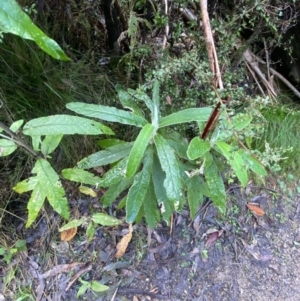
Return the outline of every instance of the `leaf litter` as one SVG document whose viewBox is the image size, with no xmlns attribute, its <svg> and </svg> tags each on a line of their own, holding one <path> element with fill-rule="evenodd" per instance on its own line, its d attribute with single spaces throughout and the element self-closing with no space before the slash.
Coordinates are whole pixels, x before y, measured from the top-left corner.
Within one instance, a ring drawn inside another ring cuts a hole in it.
<svg viewBox="0 0 300 301">
<path fill-rule="evenodd" d="M 56 215 L 51 217 L 51 223 L 47 223 L 43 217 L 36 229 L 22 227 L 18 227 L 20 236 L 27 241 L 27 255 L 18 264 L 18 270 L 23 272 L 16 274 L 16 281 L 31 282 L 36 295 L 36 300 L 83 300 L 83 298 L 93 301 L 120 300 L 168 300 L 172 301 L 187 300 L 246 300 L 285 300 L 298 301 L 300 282 L 298 275 L 299 268 L 300 244 L 299 228 L 300 222 L 300 196 L 287 205 L 287 201 L 280 198 L 274 201 L 274 196 L 268 195 L 263 198 L 258 197 L 251 203 L 268 213 L 261 216 L 248 215 L 248 207 L 245 201 L 250 195 L 239 189 L 231 189 L 228 195 L 228 212 L 225 220 L 207 199 L 198 212 L 194 222 L 190 220 L 188 214 L 174 214 L 171 234 L 170 228 L 161 223 L 152 231 L 142 224 L 135 226 L 135 234 L 132 238 L 133 228 L 124 229 L 124 224 L 109 226 L 97 225 L 94 238 L 90 241 L 86 239 L 84 225 L 79 226 L 76 241 L 72 239 L 67 242 L 68 248 L 63 252 L 51 248 L 53 240 L 59 245 L 59 237 L 53 235 L 59 227 L 60 220 Z M 80 286 L 79 279 L 108 286 L 110 290 L 105 294 L 87 290 L 82 297 L 75 298 Z M 98 201 L 91 198 L 73 205 L 82 213 L 81 205 L 86 215 L 87 201 L 92 209 L 94 203 L 99 206 Z M 18 287 L 11 282 L 10 291 L 5 291 L 6 301 L 14 300 L 13 287 Z M 117 249 L 117 241 L 119 241 L 119 252 L 121 260 L 113 256 Z M 251 192 L 259 195 L 259 191 Z"/>
</svg>

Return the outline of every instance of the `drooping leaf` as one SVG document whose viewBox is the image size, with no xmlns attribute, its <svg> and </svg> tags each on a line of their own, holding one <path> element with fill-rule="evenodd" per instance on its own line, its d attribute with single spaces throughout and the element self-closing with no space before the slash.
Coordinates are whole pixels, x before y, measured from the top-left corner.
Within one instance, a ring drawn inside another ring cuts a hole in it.
<svg viewBox="0 0 300 301">
<path fill-rule="evenodd" d="M 125 178 L 119 182 L 115 184 L 110 185 L 109 189 L 107 190 L 101 199 L 101 203 L 105 206 L 108 206 L 114 202 L 118 196 L 132 184 L 133 180 L 133 178 L 129 179 Z"/>
<path fill-rule="evenodd" d="M 64 218 L 68 220 L 70 215 L 69 211 L 68 202 L 65 196 L 65 192 L 62 186 L 58 176 L 49 163 L 49 162 L 43 159 L 38 159 L 32 171 L 36 176 L 31 177 L 27 182 L 23 181 L 15 186 L 14 189 L 17 192 L 32 190 L 32 193 L 27 207 L 28 209 L 28 220 L 26 226 L 27 228 L 33 223 L 37 216 L 46 198 L 47 198 L 50 204 L 53 208 L 56 211 Z M 26 188 L 26 184 L 28 185 Z"/>
<path fill-rule="evenodd" d="M 133 113 L 140 116 L 143 116 L 143 114 L 141 110 L 138 106 L 136 102 L 127 91 L 123 90 L 118 84 L 116 87 L 116 89 L 118 93 L 119 99 L 123 107 L 132 110 Z"/>
<path fill-rule="evenodd" d="M 12 141 L 7 139 L 0 139 L 0 157 L 8 156 L 9 155 L 15 151 L 17 149 L 17 145 Z"/>
<path fill-rule="evenodd" d="M 210 143 L 199 138 L 200 137 L 196 137 L 194 138 L 193 138 L 189 145 L 187 150 L 187 154 L 190 160 L 194 160 L 203 156 L 204 154 L 210 150 Z"/>
<path fill-rule="evenodd" d="M 40 150 L 40 145 L 42 141 L 42 140 L 40 135 L 36 135 L 38 136 L 31 136 L 33 149 L 37 152 L 41 151 Z"/>
<path fill-rule="evenodd" d="M 44 156 L 46 156 L 52 153 L 56 148 L 59 144 L 63 136 L 63 134 L 59 134 L 61 135 L 47 135 L 42 142 L 41 149 L 42 152 Z"/>
<path fill-rule="evenodd" d="M 121 159 L 129 155 L 130 151 L 133 146 L 133 142 L 127 143 L 119 144 L 118 144 L 101 151 L 95 153 L 83 159 L 77 164 L 79 168 L 86 169 L 92 168 L 93 167 L 97 167 L 110 164 L 120 160 Z"/>
<path fill-rule="evenodd" d="M 19 120 L 14 122 L 13 122 L 10 127 L 10 130 L 15 133 L 18 131 L 23 124 L 24 122 L 24 120 Z"/>
<path fill-rule="evenodd" d="M 139 166 L 149 142 L 152 137 L 155 130 L 154 126 L 150 124 L 146 124 L 142 129 L 139 134 L 135 141 L 130 153 L 129 156 L 126 169 L 126 176 L 127 178 L 131 178 L 136 172 Z"/>
<path fill-rule="evenodd" d="M 114 135 L 113 131 L 109 128 L 98 122 L 88 119 L 81 117 L 66 115 L 52 115 L 54 116 L 42 117 L 33 119 L 28 122 L 24 125 L 23 132 L 24 134 L 32 136 L 37 135 L 50 135 L 71 134 L 94 135 L 105 134 L 110 135 Z"/>
<path fill-rule="evenodd" d="M 244 188 L 247 184 L 249 179 L 248 176 L 247 168 L 245 162 L 238 152 L 235 152 L 233 156 L 233 158 L 230 162 L 230 164 L 232 167 L 234 172 L 241 183 Z"/>
<path fill-rule="evenodd" d="M 166 193 L 166 190 L 164 186 L 164 182 L 166 178 L 164 171 L 163 171 L 158 158 L 155 155 L 154 157 L 152 173 L 152 179 L 154 187 L 155 194 L 158 206 L 159 206 L 161 214 L 164 220 L 169 224 L 170 220 L 170 218 L 174 210 L 174 206 L 172 202 L 170 202 Z"/>
<path fill-rule="evenodd" d="M 179 208 L 183 198 L 182 186 L 180 173 L 179 166 L 176 156 L 173 150 L 163 137 L 157 133 L 154 138 L 155 143 L 157 150 L 158 157 L 163 171 L 166 173 L 166 178 L 164 182 L 164 186 L 169 200 L 171 200 L 174 204 L 175 209 Z"/>
<path fill-rule="evenodd" d="M 153 157 L 153 147 L 148 148 L 143 161 L 143 167 L 142 171 L 137 174 L 134 178 L 133 184 L 130 188 L 127 196 L 126 203 L 126 222 L 130 223 L 134 222 L 137 216 L 142 205 L 149 187 L 151 175 L 152 175 Z"/>
<path fill-rule="evenodd" d="M 195 176 L 191 178 L 189 182 L 187 194 L 190 212 L 190 215 L 192 220 L 194 219 L 198 209 L 199 205 L 203 200 L 203 193 L 200 180 L 201 181 L 202 180 L 199 176 Z"/>
<path fill-rule="evenodd" d="M 158 211 L 158 204 L 156 200 L 156 197 L 152 180 L 151 180 L 149 184 L 148 190 L 145 196 L 145 198 L 143 204 L 145 216 L 148 227 L 154 229 L 157 223 Z"/>
<path fill-rule="evenodd" d="M 125 110 L 118 109 L 114 107 L 105 106 L 78 102 L 67 103 L 66 107 L 71 110 L 79 114 L 90 117 L 96 118 L 107 121 L 113 122 L 117 122 L 122 124 L 133 125 L 139 127 L 143 127 L 148 121 L 142 117 Z"/>
<path fill-rule="evenodd" d="M 101 213 L 96 213 L 92 215 L 92 219 L 94 223 L 99 224 L 105 226 L 116 226 L 121 224 L 122 222 L 122 221 L 114 217 L 107 214 Z"/>
<path fill-rule="evenodd" d="M 205 166 L 204 172 L 206 179 L 207 184 L 210 190 L 210 197 L 218 210 L 223 214 L 225 213 L 226 207 L 226 193 L 225 188 L 222 177 L 221 176 L 218 171 L 216 164 L 212 161 L 210 165 L 209 166 Z"/>
<path fill-rule="evenodd" d="M 86 184 L 98 186 L 102 183 L 102 179 L 99 177 L 89 172 L 82 169 L 76 168 L 68 168 L 70 169 L 66 169 L 62 170 L 62 176 L 66 179 L 83 184 Z"/>
<path fill-rule="evenodd" d="M 60 60 L 69 60 L 71 59 L 67 56 L 56 42 L 43 33 L 43 31 L 36 26 L 31 20 L 29 16 L 24 12 L 15 0 L 2 0 L 0 3 L 0 31 L 17 35 L 22 38 L 35 41 L 38 46 L 44 51 L 50 55 L 54 58 Z"/>
<path fill-rule="evenodd" d="M 209 117 L 213 109 L 209 108 L 205 107 L 206 108 L 193 108 L 182 110 L 162 118 L 159 123 L 159 128 L 165 127 L 171 125 L 189 122 L 195 121 L 199 122 L 202 121 L 206 121 Z"/>
</svg>

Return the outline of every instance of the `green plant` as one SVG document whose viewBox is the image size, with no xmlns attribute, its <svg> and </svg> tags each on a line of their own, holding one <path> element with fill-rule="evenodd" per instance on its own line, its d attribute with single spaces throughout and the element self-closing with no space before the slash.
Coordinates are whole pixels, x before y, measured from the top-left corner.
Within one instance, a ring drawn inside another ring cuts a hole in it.
<svg viewBox="0 0 300 301">
<path fill-rule="evenodd" d="M 80 283 L 81 281 L 81 285 L 79 288 L 76 296 L 77 298 L 84 294 L 84 293 L 89 289 L 93 291 L 98 293 L 107 291 L 110 288 L 107 286 L 102 284 L 97 281 L 85 281 L 80 278 L 79 279 Z"/>
<path fill-rule="evenodd" d="M 208 142 L 196 136 L 189 144 L 178 132 L 167 128 L 181 123 L 197 122 L 201 131 L 212 110 L 208 107 L 187 109 L 162 117 L 160 110 L 159 82 L 154 81 L 152 101 L 145 92 L 117 88 L 121 104 L 133 112 L 130 112 L 112 107 L 75 102 L 67 104 L 67 108 L 77 113 L 90 117 L 142 128 L 134 142 L 107 139 L 100 142 L 104 150 L 95 153 L 81 160 L 75 168 L 62 170 L 63 178 L 83 184 L 94 185 L 98 188 L 108 188 L 100 202 L 105 206 L 109 206 L 124 190 L 129 189 L 126 197 L 121 200 L 119 209 L 126 205 L 126 221 L 130 223 L 140 220 L 144 215 L 149 226 L 154 227 L 162 214 L 163 219 L 168 222 L 174 209 L 180 211 L 185 203 L 185 193 L 186 193 L 192 219 L 204 195 L 211 198 L 220 212 L 225 214 L 226 206 L 226 195 L 222 172 L 226 172 L 225 164 L 245 187 L 248 181 L 248 169 L 260 175 L 266 175 L 265 169 L 249 152 L 238 147 L 237 138 L 233 139 L 251 123 L 252 116 L 243 112 L 229 119 L 224 112 L 219 125 Z M 64 115 L 55 115 L 48 117 L 43 117 L 32 120 L 25 124 L 22 130 L 23 134 L 31 136 L 33 148 L 30 153 L 42 152 L 43 158 L 38 158 L 32 171 L 36 175 L 17 184 L 14 189 L 20 193 L 33 190 L 28 205 L 28 217 L 27 228 L 35 220 L 46 198 L 54 209 L 65 219 L 69 219 L 69 214 L 66 197 L 58 175 L 47 160 L 66 134 L 96 135 L 103 134 L 110 135 L 114 134 L 109 128 L 98 122 L 80 117 Z M 0 142 L 3 148 L 2 155 L 7 155 L 14 151 L 20 142 L 14 133 L 22 127 L 22 120 L 12 124 L 8 132 L 13 138 L 5 137 Z M 116 164 L 101 178 L 94 175 L 84 169 L 112 164 Z M 144 114 L 135 100 L 142 101 L 150 112 L 151 123 L 144 118 Z"/>
<path fill-rule="evenodd" d="M 12 257 L 18 252 L 26 250 L 26 242 L 23 240 L 19 240 L 11 247 L 0 246 L 0 256 L 3 256 L 4 260 L 6 263 L 7 264 L 11 263 Z"/>
</svg>

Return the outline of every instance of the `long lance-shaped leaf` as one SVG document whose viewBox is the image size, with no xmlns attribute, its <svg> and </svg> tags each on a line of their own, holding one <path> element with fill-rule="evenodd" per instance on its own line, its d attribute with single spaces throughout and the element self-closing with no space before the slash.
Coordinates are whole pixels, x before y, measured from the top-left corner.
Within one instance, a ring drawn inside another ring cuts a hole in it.
<svg viewBox="0 0 300 301">
<path fill-rule="evenodd" d="M 145 216 L 148 227 L 154 229 L 157 223 L 159 215 L 155 192 L 154 189 L 153 182 L 154 181 L 150 180 L 147 193 L 146 192 L 145 198 L 143 204 Z"/>
<path fill-rule="evenodd" d="M 147 147 L 149 142 L 152 137 L 155 130 L 154 126 L 150 124 L 146 124 L 140 132 L 134 143 L 129 156 L 126 171 L 126 176 L 127 178 L 131 178 L 136 172 L 139 166 L 145 151 Z"/>
<path fill-rule="evenodd" d="M 71 110 L 79 114 L 90 117 L 96 118 L 107 121 L 113 122 L 117 122 L 123 124 L 133 125 L 139 127 L 143 127 L 148 121 L 141 116 L 139 116 L 134 114 L 130 112 L 112 107 L 99 105 L 82 103 L 78 102 L 67 103 L 66 107 Z"/>
<path fill-rule="evenodd" d="M 148 148 L 143 161 L 144 165 L 142 171 L 135 176 L 133 184 L 129 190 L 128 195 L 126 201 L 126 222 L 130 223 L 134 222 L 139 212 L 144 200 L 148 190 L 151 176 L 152 175 L 153 155 L 153 147 Z"/>
<path fill-rule="evenodd" d="M 175 154 L 173 150 L 163 137 L 157 134 L 154 138 L 155 143 L 157 150 L 158 157 L 161 165 L 166 174 L 166 178 L 164 182 L 164 186 L 166 190 L 167 197 L 174 203 L 175 210 L 179 208 L 183 197 L 182 188 L 179 165 Z"/>
<path fill-rule="evenodd" d="M 204 172 L 206 179 L 207 184 L 210 190 L 210 197 L 218 210 L 223 214 L 225 213 L 226 209 L 226 194 L 224 184 L 221 176 L 218 171 L 218 169 L 213 160 L 209 165 L 210 166 L 205 166 Z"/>
<path fill-rule="evenodd" d="M 201 177 L 197 175 L 191 178 L 189 182 L 187 194 L 190 211 L 191 220 L 192 218 L 193 220 L 197 212 L 199 205 L 203 200 L 203 193 L 202 189 L 203 185 L 203 181 Z"/>
<path fill-rule="evenodd" d="M 88 169 L 94 167 L 106 165 L 113 163 L 129 155 L 130 151 L 133 146 L 133 142 L 129 142 L 131 143 L 126 143 L 115 145 L 104 150 L 95 153 L 83 159 L 79 162 L 78 163 L 78 167 L 84 169 Z"/>
<path fill-rule="evenodd" d="M 100 123 L 93 120 L 87 119 L 82 117 L 66 115 L 55 115 L 51 116 L 33 119 L 26 123 L 23 129 L 23 133 L 27 135 L 33 136 L 48 135 L 73 134 L 92 135 L 96 135 L 103 134 L 114 135 L 114 133 L 111 129 L 104 125 Z"/>
<path fill-rule="evenodd" d="M 154 187 L 155 194 L 157 202 L 160 208 L 160 211 L 164 221 L 168 224 L 170 223 L 170 217 L 174 210 L 174 206 L 172 202 L 170 202 L 166 193 L 166 190 L 164 186 L 164 182 L 166 177 L 164 172 L 161 167 L 159 160 L 156 155 L 154 157 L 152 175 L 152 179 Z"/>
<path fill-rule="evenodd" d="M 159 123 L 159 128 L 165 127 L 171 125 L 195 121 L 199 122 L 203 121 L 207 121 L 207 120 L 213 110 L 210 108 L 205 107 L 206 108 L 192 108 L 183 110 L 172 114 L 162 118 Z"/>
<path fill-rule="evenodd" d="M 125 190 L 132 184 L 133 180 L 133 178 L 129 179 L 125 178 L 119 182 L 115 184 L 112 184 L 101 199 L 101 203 L 105 206 L 108 206 L 112 204 L 121 193 Z"/>
<path fill-rule="evenodd" d="M 56 42 L 43 33 L 43 31 L 36 26 L 31 20 L 29 16 L 24 12 L 15 0 L 2 0 L 0 3 L 0 31 L 7 33 L 11 33 L 19 36 L 23 38 L 35 41 L 40 48 L 50 55 L 56 59 L 63 60 L 70 60 Z"/>
</svg>

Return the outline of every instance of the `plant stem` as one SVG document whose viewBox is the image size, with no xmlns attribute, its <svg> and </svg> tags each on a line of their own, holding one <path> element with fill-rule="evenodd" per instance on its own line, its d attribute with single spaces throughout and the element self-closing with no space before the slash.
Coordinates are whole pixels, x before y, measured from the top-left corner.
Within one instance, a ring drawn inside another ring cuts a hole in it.
<svg viewBox="0 0 300 301">
<path fill-rule="evenodd" d="M 18 145 L 22 147 L 28 152 L 35 157 L 38 157 L 38 153 L 36 152 L 20 138 L 13 132 L 4 124 L 1 121 L 0 124 L 0 128 L 2 128 L 7 134 L 11 136 L 11 138 L 4 135 L 0 134 L 0 136 L 6 139 L 10 140 L 14 142 Z"/>
</svg>

